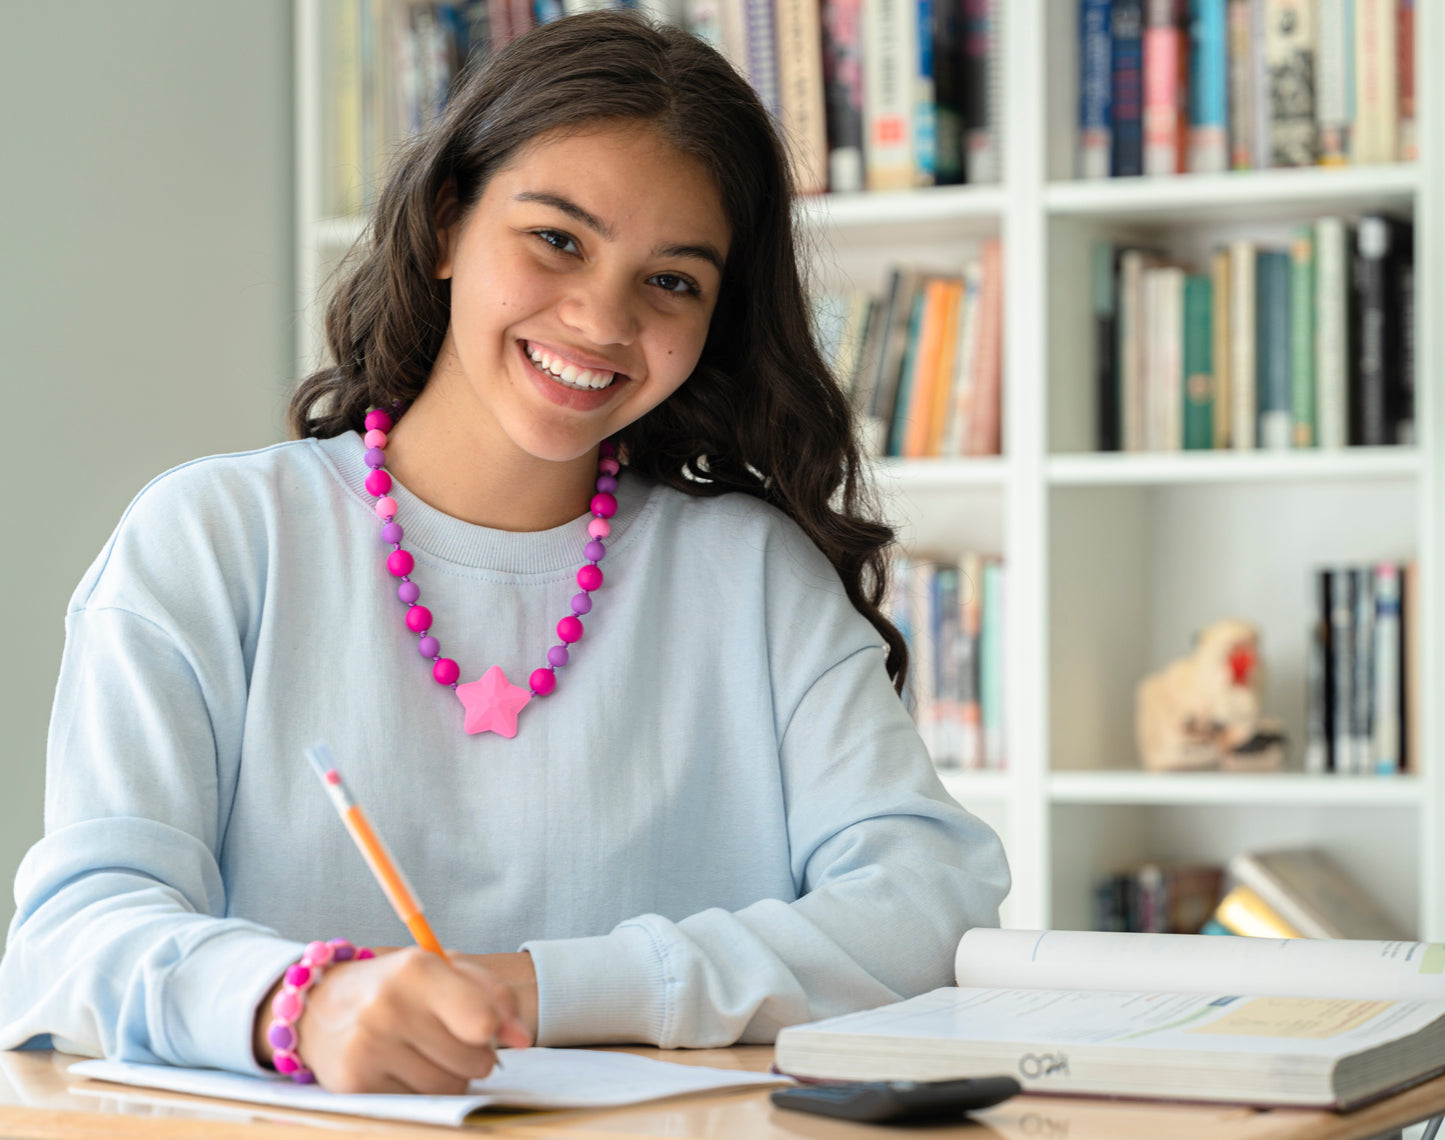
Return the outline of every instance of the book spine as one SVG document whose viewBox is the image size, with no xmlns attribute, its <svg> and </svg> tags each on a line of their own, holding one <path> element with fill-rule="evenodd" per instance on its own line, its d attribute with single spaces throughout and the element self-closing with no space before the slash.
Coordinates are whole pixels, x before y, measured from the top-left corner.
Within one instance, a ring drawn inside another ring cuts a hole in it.
<svg viewBox="0 0 1445 1140">
<path fill-rule="evenodd" d="M 1382 775 L 1390 775 L 1402 770 L 1400 749 L 1401 729 L 1401 604 L 1399 567 L 1393 564 L 1384 563 L 1375 568 L 1374 679 L 1374 716 L 1372 750 L 1372 771 Z"/>
<path fill-rule="evenodd" d="M 1111 26 L 1112 127 L 1110 165 L 1111 177 L 1143 175 L 1143 0 L 1113 0 Z"/>
<path fill-rule="evenodd" d="M 959 596 L 962 609 L 960 650 L 962 657 L 960 668 L 961 690 L 961 765 L 967 769 L 978 769 L 984 767 L 985 759 L 982 720 L 981 685 L 981 640 L 984 595 L 983 560 L 977 553 L 969 552 L 961 558 Z"/>
<path fill-rule="evenodd" d="M 1147 0 L 1143 44 L 1144 104 L 1144 174 L 1153 176 L 1175 174 L 1186 170 L 1185 135 L 1188 117 L 1181 110 L 1181 95 L 1186 78 L 1181 72 L 1180 61 L 1186 46 L 1185 33 L 1178 16 L 1177 0 Z"/>
<path fill-rule="evenodd" d="M 999 125 L 999 42 L 996 0 L 962 0 L 964 16 L 963 33 L 963 114 L 965 182 L 978 184 L 998 182 L 1000 173 L 997 132 Z"/>
<path fill-rule="evenodd" d="M 1397 19 L 1394 0 L 1355 0 L 1355 111 L 1351 158 L 1356 164 L 1392 162 L 1396 155 L 1398 86 L 1396 40 Z"/>
<path fill-rule="evenodd" d="M 983 570 L 983 609 L 980 626 L 980 665 L 979 686 L 984 766 L 995 771 L 1007 769 L 1007 759 L 1004 708 L 1004 660 L 1003 619 L 1006 576 L 1004 565 L 996 557 L 985 560 Z"/>
<path fill-rule="evenodd" d="M 984 242 L 982 253 L 983 276 L 980 297 L 980 319 L 977 364 L 968 451 L 969 455 L 996 455 L 1001 453 L 1002 320 L 1003 288 L 1002 248 L 998 238 Z"/>
<path fill-rule="evenodd" d="M 1259 412 L 1258 435 L 1260 446 L 1266 449 L 1288 449 L 1291 443 L 1292 429 L 1290 353 L 1290 272 L 1289 255 L 1282 251 L 1260 250 L 1257 255 L 1256 281 L 1258 314 L 1256 326 Z"/>
<path fill-rule="evenodd" d="M 932 618 L 935 630 L 935 663 L 936 691 L 932 717 L 934 728 L 933 759 L 938 768 L 953 768 L 959 765 L 957 714 L 959 705 L 959 687 L 957 642 L 960 636 L 959 619 L 959 576 L 957 565 L 939 564 L 934 567 L 932 589 Z"/>
<path fill-rule="evenodd" d="M 1232 169 L 1245 170 L 1254 168 L 1256 103 L 1259 95 L 1256 89 L 1253 56 L 1253 30 L 1251 0 L 1228 0 L 1227 19 L 1229 91 L 1228 121 L 1229 125 L 1230 164 Z"/>
<path fill-rule="evenodd" d="M 1397 154 L 1400 161 L 1416 161 L 1419 156 L 1415 99 L 1415 0 L 1398 0 L 1397 15 L 1397 63 L 1398 93 L 1397 97 L 1398 125 Z"/>
<path fill-rule="evenodd" d="M 1227 0 L 1189 0 L 1189 39 L 1190 45 L 1189 84 L 1190 91 L 1187 169 L 1196 173 L 1214 173 L 1229 170 L 1228 103 L 1229 68 L 1228 63 Z"/>
<path fill-rule="evenodd" d="M 826 191 L 828 154 L 822 66 L 821 17 L 818 0 L 774 0 L 777 74 L 782 133 L 788 146 L 795 190 L 802 195 Z"/>
<path fill-rule="evenodd" d="M 1416 317 L 1414 257 L 1412 248 L 1413 234 L 1410 227 L 1405 227 L 1399 246 L 1394 277 L 1395 287 L 1397 326 L 1396 342 L 1398 347 L 1396 374 L 1392 403 L 1392 419 L 1395 442 L 1403 446 L 1413 445 L 1416 440 L 1415 418 L 1416 368 Z"/>
<path fill-rule="evenodd" d="M 1330 711 L 1332 674 L 1330 658 L 1330 575 L 1328 571 L 1315 571 L 1312 577 L 1314 596 L 1314 615 L 1308 648 L 1307 675 L 1306 745 L 1304 755 L 1304 770 L 1311 774 L 1323 774 L 1333 769 Z"/>
<path fill-rule="evenodd" d="M 1232 395 L 1231 428 L 1234 449 L 1251 450 L 1257 446 L 1256 420 L 1258 415 L 1256 341 L 1256 272 L 1257 250 L 1252 242 L 1241 239 L 1230 242 L 1230 366 Z"/>
<path fill-rule="evenodd" d="M 913 401 L 917 378 L 917 363 L 920 358 L 919 341 L 927 299 L 927 286 L 925 282 L 914 294 L 911 300 L 899 367 L 898 383 L 889 430 L 886 457 L 902 457 L 910 416 L 918 413 Z"/>
<path fill-rule="evenodd" d="M 924 454 L 932 459 L 944 455 L 944 444 L 951 431 L 950 419 L 954 405 L 952 383 L 955 374 L 954 365 L 960 328 L 961 304 L 965 286 L 961 278 L 951 277 L 946 280 L 944 292 L 941 298 L 941 333 L 930 367 L 934 375 L 933 386 L 933 401 L 930 413 L 930 426 Z"/>
<path fill-rule="evenodd" d="M 1316 447 L 1315 300 L 1316 274 L 1313 226 L 1296 228 L 1290 242 L 1290 337 L 1289 360 L 1291 372 L 1291 409 L 1293 425 L 1292 442 L 1295 448 Z"/>
<path fill-rule="evenodd" d="M 912 148 L 913 124 L 912 60 L 915 52 L 912 43 L 916 14 L 915 0 L 861 0 L 867 48 L 863 53 L 863 84 L 866 139 L 864 154 L 866 184 L 869 190 L 907 189 L 913 185 Z"/>
<path fill-rule="evenodd" d="M 1373 567 L 1364 566 L 1354 568 L 1355 598 L 1353 708 L 1351 718 L 1353 746 L 1353 771 L 1358 774 L 1373 773 L 1374 671 L 1374 630 L 1375 608 Z"/>
<path fill-rule="evenodd" d="M 1348 388 L 1350 349 L 1350 232 L 1344 220 L 1337 217 L 1321 218 L 1315 225 L 1316 270 L 1315 354 L 1317 393 L 1316 407 L 1319 447 L 1342 448 L 1348 443 Z"/>
<path fill-rule="evenodd" d="M 1315 70 L 1314 0 L 1266 0 L 1266 51 L 1269 79 L 1270 162 L 1274 167 L 1313 166 L 1317 159 L 1316 114 L 1314 86 Z"/>
<path fill-rule="evenodd" d="M 1366 216 L 1358 223 L 1355 265 L 1355 285 L 1358 313 L 1358 362 L 1359 374 L 1354 442 L 1371 446 L 1381 446 L 1392 442 L 1389 392 L 1395 357 L 1393 300 L 1389 277 L 1391 234 L 1389 222 L 1382 216 Z"/>
<path fill-rule="evenodd" d="M 1333 771 L 1342 774 L 1352 774 L 1354 770 L 1353 720 L 1354 700 L 1354 620 L 1355 612 L 1354 591 L 1355 577 L 1347 567 L 1329 570 L 1331 673 L 1333 684 L 1330 728 L 1332 744 Z"/>
<path fill-rule="evenodd" d="M 1256 169 L 1268 169 L 1271 164 L 1272 151 L 1271 142 L 1271 83 L 1269 69 L 1267 38 L 1267 0 L 1251 0 L 1251 47 L 1250 58 L 1253 71 L 1253 82 L 1256 95 L 1254 103 L 1254 151 L 1252 166 Z"/>
<path fill-rule="evenodd" d="M 958 184 L 964 181 L 962 60 L 963 14 L 960 0 L 940 0 L 934 5 L 933 66 L 935 100 L 935 182 L 940 185 Z"/>
<path fill-rule="evenodd" d="M 1212 283 L 1208 276 L 1190 275 L 1185 279 L 1183 305 L 1183 389 L 1184 403 L 1183 448 L 1191 450 L 1212 448 L 1214 440 L 1213 412 L 1214 404 L 1213 348 L 1211 331 Z"/>
<path fill-rule="evenodd" d="M 1119 451 L 1121 444 L 1119 381 L 1117 363 L 1116 255 L 1112 242 L 1096 241 L 1092 249 L 1092 289 L 1094 324 L 1096 410 L 1097 422 L 1096 445 L 1099 451 Z"/>
<path fill-rule="evenodd" d="M 1232 386 L 1230 370 L 1230 256 L 1227 248 L 1222 247 L 1214 250 L 1211 256 L 1211 359 L 1214 377 L 1213 394 L 1213 435 L 1211 446 L 1216 449 L 1230 448 L 1232 441 L 1231 421 L 1232 399 Z"/>
<path fill-rule="evenodd" d="M 1316 71 L 1315 92 L 1320 164 L 1332 166 L 1345 165 L 1349 160 L 1350 112 L 1348 54 L 1350 46 L 1347 39 L 1346 8 L 1353 5 L 1354 0 L 1317 0 Z"/>
<path fill-rule="evenodd" d="M 983 272 L 981 258 L 972 258 L 965 264 L 959 312 L 959 331 L 954 357 L 951 387 L 953 406 L 950 414 L 947 438 L 942 448 L 942 454 L 952 457 L 967 455 L 967 442 L 970 437 L 978 359 L 980 304 Z"/>
<path fill-rule="evenodd" d="M 910 393 L 910 405 L 906 412 L 899 453 L 904 458 L 918 459 L 928 455 L 928 442 L 932 435 L 938 381 L 938 355 L 947 318 L 946 311 L 950 297 L 949 282 L 943 278 L 931 278 L 921 295 L 922 307 L 914 347 Z"/>
<path fill-rule="evenodd" d="M 1076 175 L 1082 179 L 1107 178 L 1110 172 L 1112 108 L 1112 65 L 1111 0 L 1081 0 L 1079 38 L 1079 110 Z"/>
<path fill-rule="evenodd" d="M 908 327 L 915 293 L 919 285 L 917 274 L 908 270 L 896 268 L 891 270 L 885 317 L 881 331 L 875 382 L 869 418 L 876 424 L 874 430 L 880 434 L 878 454 L 886 454 L 887 434 L 893 418 L 903 358 L 907 349 Z"/>
<path fill-rule="evenodd" d="M 778 68 L 774 0 L 743 0 L 745 43 L 748 78 L 762 103 L 777 120 L 781 111 L 778 83 Z"/>
<path fill-rule="evenodd" d="M 1402 708 L 1401 764 L 1404 771 L 1418 775 L 1422 767 L 1420 702 L 1419 698 L 1420 632 L 1419 569 L 1417 560 L 1413 558 L 1404 563 L 1401 575 L 1402 642 L 1401 650 Z"/>
<path fill-rule="evenodd" d="M 914 68 L 912 81 L 913 105 L 912 167 L 914 185 L 920 187 L 933 186 L 936 180 L 937 142 L 933 46 L 934 17 L 934 0 L 915 0 Z"/>
</svg>

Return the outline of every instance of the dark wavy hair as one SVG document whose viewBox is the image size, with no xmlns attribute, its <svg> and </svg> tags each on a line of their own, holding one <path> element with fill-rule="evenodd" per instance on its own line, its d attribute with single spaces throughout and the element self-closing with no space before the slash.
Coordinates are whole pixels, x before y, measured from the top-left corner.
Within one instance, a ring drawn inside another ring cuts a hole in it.
<svg viewBox="0 0 1445 1140">
<path fill-rule="evenodd" d="M 895 532 L 882 521 L 863 467 L 850 407 L 815 345 L 798 264 L 791 210 L 793 192 L 787 157 L 771 118 L 750 87 L 721 55 L 690 34 L 620 11 L 599 11 L 538 26 L 463 76 L 437 121 L 406 144 L 393 167 L 369 226 L 344 265 L 326 309 L 326 340 L 335 363 L 304 378 L 291 399 L 289 418 L 295 436 L 327 438 L 361 428 L 367 409 L 411 403 L 429 379 L 449 322 L 450 282 L 433 277 L 439 254 L 437 206 L 440 192 L 451 182 L 462 216 L 477 202 L 490 178 L 533 138 L 558 129 L 584 130 L 603 121 L 643 121 L 709 170 L 720 191 L 732 238 L 709 334 L 694 373 L 673 395 L 618 434 L 629 468 L 691 495 L 751 494 L 779 508 L 795 521 L 836 567 L 851 602 L 876 628 L 887 644 L 887 670 L 901 693 L 908 664 L 904 639 L 882 611 Z"/>
</svg>

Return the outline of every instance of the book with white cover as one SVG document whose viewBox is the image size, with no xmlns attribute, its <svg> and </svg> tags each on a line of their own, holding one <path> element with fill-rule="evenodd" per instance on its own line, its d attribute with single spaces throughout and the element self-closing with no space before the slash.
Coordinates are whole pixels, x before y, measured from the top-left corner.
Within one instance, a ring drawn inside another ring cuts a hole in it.
<svg viewBox="0 0 1445 1140">
<path fill-rule="evenodd" d="M 1027 1092 L 1098 1095 L 1338 1108 L 1354 1107 L 1445 1072 L 1445 944 L 1226 937 L 1188 935 L 975 929 L 964 935 L 955 958 L 956 987 L 945 987 L 897 1004 L 781 1030 L 774 1060 L 779 1071 L 798 1078 L 935 1080 L 1004 1073 L 1017 1077 Z"/>
</svg>

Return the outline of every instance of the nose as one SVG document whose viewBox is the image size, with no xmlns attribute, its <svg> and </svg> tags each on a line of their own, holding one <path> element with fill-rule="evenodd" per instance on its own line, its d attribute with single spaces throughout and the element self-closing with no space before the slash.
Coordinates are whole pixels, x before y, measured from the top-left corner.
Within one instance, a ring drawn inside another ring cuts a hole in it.
<svg viewBox="0 0 1445 1140">
<path fill-rule="evenodd" d="M 594 276 L 573 278 L 573 285 L 559 306 L 559 315 L 567 326 L 592 343 L 599 345 L 629 345 L 636 339 L 639 322 L 629 285 L 600 274 Z"/>
</svg>

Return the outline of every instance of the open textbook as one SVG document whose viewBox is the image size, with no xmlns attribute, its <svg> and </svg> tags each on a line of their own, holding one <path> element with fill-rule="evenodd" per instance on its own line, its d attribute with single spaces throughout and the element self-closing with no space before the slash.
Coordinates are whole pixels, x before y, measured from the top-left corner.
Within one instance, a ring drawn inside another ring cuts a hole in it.
<svg viewBox="0 0 1445 1140">
<path fill-rule="evenodd" d="M 262 1104 L 287 1109 L 336 1113 L 441 1125 L 461 1125 L 473 1111 L 496 1107 L 535 1109 L 609 1107 L 708 1090 L 789 1083 L 788 1078 L 771 1074 L 671 1063 L 625 1053 L 602 1050 L 537 1048 L 504 1051 L 505 1067 L 475 1082 L 466 1095 L 336 1094 L 314 1085 L 298 1085 L 283 1077 L 256 1077 L 214 1070 L 202 1070 L 104 1060 L 81 1061 L 68 1068 L 71 1075 L 135 1086 Z"/>
<path fill-rule="evenodd" d="M 974 929 L 963 937 L 954 960 L 957 985 L 902 1002 L 780 1031 L 775 1062 L 780 1071 L 800 1078 L 929 1080 L 992 1074 L 1013 1074 L 1028 1092 L 1127 1096 L 1342 1108 L 1352 1107 L 1445 1071 L 1445 945 L 1406 941 L 1340 941 L 1150 934 Z"/>
</svg>

